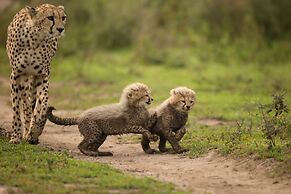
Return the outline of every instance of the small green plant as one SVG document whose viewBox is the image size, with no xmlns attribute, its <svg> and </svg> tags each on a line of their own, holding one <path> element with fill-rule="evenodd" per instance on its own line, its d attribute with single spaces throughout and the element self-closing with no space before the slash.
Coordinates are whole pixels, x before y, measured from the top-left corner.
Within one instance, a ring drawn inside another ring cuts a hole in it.
<svg viewBox="0 0 291 194">
<path fill-rule="evenodd" d="M 290 132 L 290 123 L 287 119 L 287 116 L 289 112 L 289 110 L 286 104 L 285 103 L 285 99 L 284 97 L 286 93 L 285 92 L 281 92 L 273 95 L 273 100 L 272 104 L 266 105 L 260 104 L 259 107 L 259 116 L 261 119 L 260 129 L 261 129 L 264 135 L 264 136 L 268 141 L 268 149 L 271 149 L 276 146 L 276 138 L 278 137 L 285 138 L 287 133 L 287 137 L 288 135 L 288 129 Z"/>
<path fill-rule="evenodd" d="M 236 130 L 231 133 L 230 132 L 229 138 L 226 142 L 227 144 L 231 144 L 234 145 L 239 144 L 242 140 L 242 136 L 244 132 L 244 127 L 243 129 L 244 123 L 244 121 L 240 122 L 237 121 L 237 130 Z"/>
</svg>

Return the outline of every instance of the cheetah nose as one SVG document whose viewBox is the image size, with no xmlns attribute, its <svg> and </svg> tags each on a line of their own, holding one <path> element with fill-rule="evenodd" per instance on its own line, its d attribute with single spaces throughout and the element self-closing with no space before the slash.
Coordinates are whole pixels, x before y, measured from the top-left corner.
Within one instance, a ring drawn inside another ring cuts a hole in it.
<svg viewBox="0 0 291 194">
<path fill-rule="evenodd" d="M 186 106 L 186 107 L 189 111 L 190 107 L 190 106 Z"/>
<path fill-rule="evenodd" d="M 57 28 L 57 30 L 61 33 L 64 29 L 65 28 Z"/>
</svg>

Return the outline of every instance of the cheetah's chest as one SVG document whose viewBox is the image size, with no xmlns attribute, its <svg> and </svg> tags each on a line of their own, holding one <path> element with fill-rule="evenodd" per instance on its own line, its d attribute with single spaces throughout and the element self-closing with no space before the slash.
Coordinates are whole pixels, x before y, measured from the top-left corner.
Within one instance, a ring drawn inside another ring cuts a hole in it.
<svg viewBox="0 0 291 194">
<path fill-rule="evenodd" d="M 188 117 L 188 115 L 186 114 L 175 114 L 170 116 L 172 116 L 172 118 L 170 120 L 172 121 L 170 122 L 172 126 L 171 127 L 172 131 L 176 131 L 180 129 L 180 128 L 186 124 Z"/>
<path fill-rule="evenodd" d="M 48 74 L 49 70 L 49 65 L 55 53 L 56 49 L 56 43 L 54 42 L 49 44 L 45 42 L 41 43 L 38 47 L 34 48 L 32 47 L 28 47 L 24 48 L 14 55 L 12 59 L 12 63 L 19 74 L 26 74 L 35 75 L 44 74 Z"/>
</svg>

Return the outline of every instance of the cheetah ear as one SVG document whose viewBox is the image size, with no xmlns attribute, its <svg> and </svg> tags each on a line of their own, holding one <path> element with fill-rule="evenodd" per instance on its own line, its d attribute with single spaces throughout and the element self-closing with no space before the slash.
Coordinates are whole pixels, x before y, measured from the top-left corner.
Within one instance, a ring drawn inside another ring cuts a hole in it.
<svg viewBox="0 0 291 194">
<path fill-rule="evenodd" d="M 133 97 L 132 96 L 132 93 L 130 93 L 126 96 L 129 98 Z"/>
<path fill-rule="evenodd" d="M 65 10 L 64 6 L 60 5 L 57 7 L 61 9 L 64 11 Z"/>
<path fill-rule="evenodd" d="M 176 89 L 172 89 L 170 92 L 170 96 L 171 94 L 172 96 L 176 94 L 177 92 L 174 90 Z"/>
<path fill-rule="evenodd" d="M 30 16 L 32 17 L 36 15 L 37 13 L 36 9 L 32 7 L 28 6 L 26 6 L 26 10 L 27 9 Z"/>
</svg>

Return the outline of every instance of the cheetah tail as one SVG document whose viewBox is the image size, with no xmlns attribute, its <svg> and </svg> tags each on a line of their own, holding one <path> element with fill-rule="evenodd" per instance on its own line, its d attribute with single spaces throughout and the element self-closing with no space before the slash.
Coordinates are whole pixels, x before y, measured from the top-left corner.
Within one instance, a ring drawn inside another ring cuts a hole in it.
<svg viewBox="0 0 291 194">
<path fill-rule="evenodd" d="M 49 106 L 47 110 L 47 116 L 48 120 L 58 125 L 66 125 L 64 126 L 71 125 L 77 125 L 78 123 L 78 119 L 76 118 L 61 118 L 54 115 L 52 113 L 53 110 L 57 110 L 54 107 L 50 106 Z"/>
</svg>

